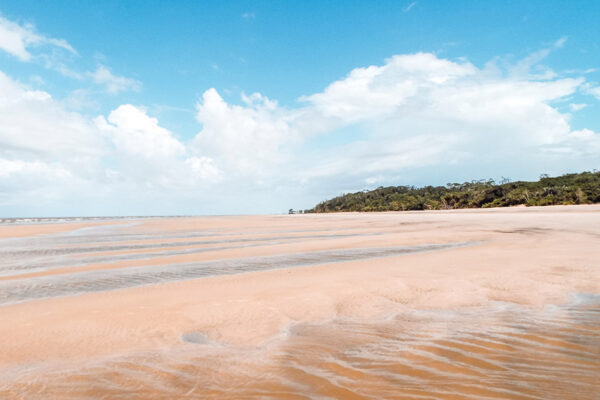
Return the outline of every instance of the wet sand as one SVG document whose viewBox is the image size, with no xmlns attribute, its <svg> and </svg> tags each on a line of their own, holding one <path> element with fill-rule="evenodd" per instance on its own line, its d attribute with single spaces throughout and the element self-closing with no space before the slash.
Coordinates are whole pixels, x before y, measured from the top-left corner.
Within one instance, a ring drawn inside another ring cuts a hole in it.
<svg viewBox="0 0 600 400">
<path fill-rule="evenodd" d="M 600 382 L 600 205 L 401 213 L 169 218 L 84 221 L 0 226 L 0 398 L 140 398 L 249 398 L 598 399 Z"/>
</svg>

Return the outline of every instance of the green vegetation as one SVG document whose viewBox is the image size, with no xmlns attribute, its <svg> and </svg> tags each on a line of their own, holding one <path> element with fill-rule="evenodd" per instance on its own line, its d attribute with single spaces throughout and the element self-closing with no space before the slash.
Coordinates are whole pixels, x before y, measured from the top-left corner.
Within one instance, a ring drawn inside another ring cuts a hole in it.
<svg viewBox="0 0 600 400">
<path fill-rule="evenodd" d="M 501 207 L 521 205 L 533 206 L 583 204 L 600 203 L 600 172 L 585 172 L 577 174 L 568 174 L 558 177 L 541 176 L 538 182 L 528 182 L 524 181 L 510 182 L 507 178 L 497 185 L 493 180 L 458 183 L 450 183 L 445 186 L 429 186 L 418 188 L 411 186 L 380 187 L 374 190 L 345 194 L 319 204 L 313 209 L 304 212 L 372 211 L 389 211 Z"/>
</svg>

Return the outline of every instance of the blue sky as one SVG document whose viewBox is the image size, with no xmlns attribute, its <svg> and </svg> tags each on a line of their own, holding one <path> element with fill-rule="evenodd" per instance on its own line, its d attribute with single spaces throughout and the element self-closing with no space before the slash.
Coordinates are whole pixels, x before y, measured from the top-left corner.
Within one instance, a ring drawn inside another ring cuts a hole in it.
<svg viewBox="0 0 600 400">
<path fill-rule="evenodd" d="M 600 166 L 600 86 L 600 3 L 595 1 L 435 1 L 159 2 L 75 1 L 45 2 L 0 0 L 0 66 L 3 94 L 21 101 L 0 103 L 0 206 L 3 216 L 36 215 L 189 214 L 282 212 L 290 208 L 307 208 L 324 199 L 348 191 L 394 184 L 442 184 L 451 181 L 491 178 L 535 179 L 540 173 L 557 174 Z"/>
</svg>

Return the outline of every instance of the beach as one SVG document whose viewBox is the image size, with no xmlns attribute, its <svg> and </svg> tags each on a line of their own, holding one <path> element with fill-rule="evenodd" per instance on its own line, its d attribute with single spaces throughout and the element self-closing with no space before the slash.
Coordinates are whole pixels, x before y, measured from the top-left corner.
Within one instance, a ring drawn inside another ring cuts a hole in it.
<svg viewBox="0 0 600 400">
<path fill-rule="evenodd" d="M 175 217 L 0 223 L 0 399 L 90 398 L 156 399 L 169 398 L 250 398 L 597 399 L 600 388 L 600 205 L 433 211 L 249 216 Z"/>
</svg>

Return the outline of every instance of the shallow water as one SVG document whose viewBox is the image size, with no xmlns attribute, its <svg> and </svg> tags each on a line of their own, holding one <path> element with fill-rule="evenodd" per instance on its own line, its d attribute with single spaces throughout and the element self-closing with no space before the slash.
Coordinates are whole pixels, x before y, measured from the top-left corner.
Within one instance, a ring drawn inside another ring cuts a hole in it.
<svg viewBox="0 0 600 400">
<path fill-rule="evenodd" d="M 0 280 L 0 306 L 38 299 L 68 296 L 92 292 L 120 289 L 213 276 L 348 261 L 395 256 L 419 252 L 441 250 L 469 245 L 462 242 L 411 246 L 375 247 L 315 251 L 278 255 L 220 259 L 208 261 L 170 263 L 166 262 L 158 265 L 150 262 L 158 258 L 197 254 L 237 249 L 256 248 L 309 241 L 333 241 L 351 238 L 366 238 L 380 236 L 380 232 L 367 232 L 360 228 L 351 230 L 342 228 L 332 232 L 323 227 L 315 231 L 282 229 L 275 231 L 268 227 L 250 231 L 235 229 L 219 232 L 206 229 L 196 229 L 189 231 L 179 229 L 135 232 L 135 228 L 142 222 L 136 221 L 124 223 L 81 228 L 64 233 L 0 240 L 0 278 L 17 278 Z M 142 265 L 110 269 L 77 270 L 93 264 L 113 264 L 124 261 L 140 261 Z M 52 274 L 53 270 L 67 267 L 74 267 L 69 273 Z M 47 276 L 30 276 L 21 274 L 49 271 Z M 148 259 L 149 265 L 143 265 Z"/>
<path fill-rule="evenodd" d="M 29 238 L 0 241 L 0 257 L 3 261 L 0 266 L 0 276 L 7 276 L 29 272 L 69 266 L 84 265 L 94 263 L 111 263 L 127 260 L 147 260 L 152 258 L 230 249 L 269 245 L 306 240 L 330 240 L 360 236 L 370 236 L 375 234 L 320 234 L 287 236 L 218 238 L 219 234 L 207 234 L 203 240 L 186 241 L 172 240 L 177 239 L 204 236 L 199 234 L 175 235 L 142 235 L 120 234 L 114 232 L 114 228 L 108 227 L 101 229 L 112 233 L 100 235 L 98 231 L 84 234 L 52 235 L 47 238 Z M 140 253 L 135 253 L 136 250 L 146 250 Z M 175 250 L 164 250 L 169 248 L 179 248 Z M 100 243 L 111 241 L 109 245 Z M 188 249 L 179 249 L 183 247 L 193 247 Z M 82 228 L 81 231 L 92 228 Z"/>
<path fill-rule="evenodd" d="M 105 398 L 116 399 L 213 398 L 368 399 L 377 398 L 400 399 L 566 399 L 598 400 L 600 392 L 600 299 L 596 296 L 580 297 L 565 306 L 530 309 L 502 303 L 460 311 L 413 311 L 399 314 L 384 320 L 335 320 L 322 323 L 296 325 L 267 345 L 259 348 L 241 348 L 212 341 L 200 332 L 183 332 L 181 344 L 170 349 L 90 362 L 86 368 L 65 368 L 55 373 L 30 375 L 13 371 L 11 383 L 0 384 L 0 395 L 22 399 L 53 398 Z"/>
<path fill-rule="evenodd" d="M 442 250 L 469 245 L 469 243 L 453 243 L 412 246 L 365 248 L 307 252 L 292 254 L 216 260 L 200 262 L 172 264 L 92 271 L 0 281 L 0 305 L 17 303 L 30 300 L 74 295 L 86 293 L 136 287 L 213 276 L 313 265 L 396 256 L 420 252 Z"/>
</svg>

